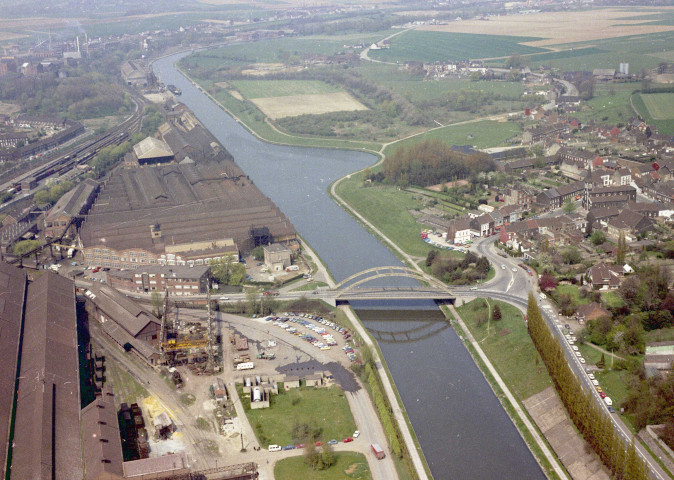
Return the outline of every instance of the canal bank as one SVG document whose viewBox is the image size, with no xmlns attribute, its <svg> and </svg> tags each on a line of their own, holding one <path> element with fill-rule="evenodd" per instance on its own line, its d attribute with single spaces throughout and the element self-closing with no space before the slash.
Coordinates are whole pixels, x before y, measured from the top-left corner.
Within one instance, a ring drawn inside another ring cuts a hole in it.
<svg viewBox="0 0 674 480">
<path fill-rule="evenodd" d="M 542 474 L 531 454 L 452 328 L 443 330 L 431 343 L 420 344 L 411 363 L 405 344 L 385 344 L 382 351 L 413 426 L 435 478 L 447 478 L 447 472 L 455 473 L 453 478 L 541 478 Z M 251 178 L 287 215 L 324 261 L 338 280 L 368 268 L 399 264 L 399 260 L 359 223 L 334 202 L 326 192 L 327 186 L 348 174 L 372 164 L 376 160 L 373 156 L 351 151 L 290 147 L 282 147 L 261 142 L 230 117 L 172 67 L 181 54 L 155 62 L 155 69 L 163 82 L 176 84 L 184 92 L 181 99 L 232 154 L 236 161 Z M 457 404 L 448 408 L 443 397 L 453 397 Z M 412 370 L 400 369 L 409 363 L 415 365 Z M 514 465 L 507 475 L 503 465 Z M 454 392 L 458 385 L 462 391 Z"/>
</svg>

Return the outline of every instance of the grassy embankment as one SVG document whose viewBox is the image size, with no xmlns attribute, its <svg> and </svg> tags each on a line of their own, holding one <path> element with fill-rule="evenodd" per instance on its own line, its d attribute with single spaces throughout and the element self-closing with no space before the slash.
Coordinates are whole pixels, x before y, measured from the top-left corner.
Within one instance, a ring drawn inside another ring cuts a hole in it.
<svg viewBox="0 0 674 480">
<path fill-rule="evenodd" d="M 521 313 L 518 309 L 504 302 L 476 299 L 457 308 L 457 311 L 483 351 L 520 404 L 524 400 L 552 385 L 552 382 L 543 363 L 530 338 Z M 472 345 L 464 341 L 467 348 L 527 444 L 546 473 L 548 478 L 557 479 L 557 475 L 528 430 L 504 395 L 494 378 L 486 368 Z M 502 319 L 496 322 L 491 321 L 489 313 L 497 303 L 502 313 Z M 461 327 L 454 323 L 458 333 L 463 337 Z M 486 316 L 490 320 L 477 323 Z M 446 315 L 452 315 L 445 311 Z"/>
<path fill-rule="evenodd" d="M 293 480 L 300 479 L 323 480 L 341 480 L 345 479 L 364 480 L 369 480 L 372 478 L 370 472 L 365 456 L 359 453 L 345 452 L 336 453 L 337 463 L 328 469 L 320 471 L 314 470 L 307 464 L 303 456 L 284 459 L 278 462 L 274 468 L 274 478 L 277 480 Z"/>
</svg>

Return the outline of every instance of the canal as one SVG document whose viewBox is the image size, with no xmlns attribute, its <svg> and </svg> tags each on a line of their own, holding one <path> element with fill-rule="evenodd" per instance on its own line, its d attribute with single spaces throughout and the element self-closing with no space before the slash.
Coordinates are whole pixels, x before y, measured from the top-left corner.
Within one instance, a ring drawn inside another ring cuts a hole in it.
<svg viewBox="0 0 674 480">
<path fill-rule="evenodd" d="M 378 341 L 435 479 L 532 479 L 545 478 L 540 468 L 459 338 L 434 304 L 406 302 L 398 305 L 370 303 L 353 305 L 364 324 Z M 234 120 L 174 68 L 174 63 L 187 54 L 183 53 L 161 58 L 153 64 L 154 71 L 164 84 L 174 84 L 183 92 L 180 98 L 225 147 L 255 184 L 282 209 L 303 237 L 321 257 L 337 281 L 368 268 L 386 265 L 400 265 L 400 261 L 383 245 L 330 198 L 326 191 L 332 181 L 375 162 L 375 157 L 362 152 L 282 146 L 262 142 Z"/>
</svg>

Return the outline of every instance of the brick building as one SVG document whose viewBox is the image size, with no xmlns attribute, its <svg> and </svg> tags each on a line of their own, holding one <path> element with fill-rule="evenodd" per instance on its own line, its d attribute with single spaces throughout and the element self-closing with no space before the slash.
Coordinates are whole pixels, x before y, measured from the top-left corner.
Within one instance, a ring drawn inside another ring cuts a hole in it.
<svg viewBox="0 0 674 480">
<path fill-rule="evenodd" d="M 118 290 L 141 293 L 154 292 L 165 292 L 167 289 L 170 295 L 181 296 L 207 293 L 210 282 L 210 266 L 206 265 L 190 267 L 182 266 L 141 266 L 135 270 L 111 271 L 107 273 L 107 284 Z"/>
</svg>

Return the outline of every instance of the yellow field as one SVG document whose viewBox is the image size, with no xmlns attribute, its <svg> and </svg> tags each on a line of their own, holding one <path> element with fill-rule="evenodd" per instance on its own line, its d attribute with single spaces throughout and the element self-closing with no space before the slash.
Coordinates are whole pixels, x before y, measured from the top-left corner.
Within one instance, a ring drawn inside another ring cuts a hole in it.
<svg viewBox="0 0 674 480">
<path fill-rule="evenodd" d="M 321 114 L 340 111 L 346 111 L 367 110 L 367 108 L 346 92 L 335 92 L 337 93 L 320 94 L 298 95 L 250 99 L 268 118 L 275 119 L 306 114 Z"/>
<path fill-rule="evenodd" d="M 628 18 L 649 13 L 654 14 L 672 9 L 669 6 L 632 11 L 605 9 L 559 13 L 555 12 L 526 15 L 514 15 L 491 17 L 487 20 L 466 20 L 449 23 L 445 25 L 430 25 L 419 28 L 423 30 L 427 30 L 460 33 L 539 37 L 545 39 L 522 44 L 537 47 L 545 47 L 559 44 L 654 33 L 674 30 L 674 26 L 662 25 L 633 25 L 643 24 L 645 20 L 626 20 Z"/>
</svg>

